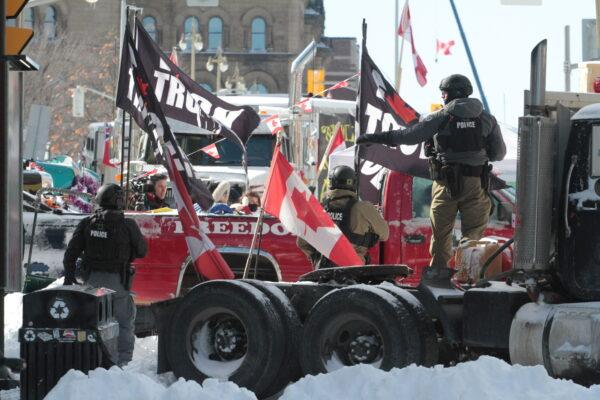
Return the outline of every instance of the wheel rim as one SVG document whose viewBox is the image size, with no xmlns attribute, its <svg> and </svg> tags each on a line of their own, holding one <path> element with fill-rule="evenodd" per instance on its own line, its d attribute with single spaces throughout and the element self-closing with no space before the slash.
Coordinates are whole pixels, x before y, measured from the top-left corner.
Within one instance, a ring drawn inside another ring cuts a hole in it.
<svg viewBox="0 0 600 400">
<path fill-rule="evenodd" d="M 191 322 L 186 336 L 188 355 L 194 366 L 203 374 L 210 377 L 225 379 L 230 378 L 239 368 L 247 355 L 248 342 L 247 331 L 241 319 L 235 314 L 228 310 L 216 307 L 207 309 L 198 314 Z"/>
<path fill-rule="evenodd" d="M 379 369 L 383 359 L 384 349 L 384 345 L 381 334 L 375 325 L 369 319 L 357 314 L 344 314 L 335 318 L 323 327 L 319 344 L 319 352 L 322 364 L 327 372 L 330 372 L 348 366 L 359 364 L 370 364 Z"/>
</svg>

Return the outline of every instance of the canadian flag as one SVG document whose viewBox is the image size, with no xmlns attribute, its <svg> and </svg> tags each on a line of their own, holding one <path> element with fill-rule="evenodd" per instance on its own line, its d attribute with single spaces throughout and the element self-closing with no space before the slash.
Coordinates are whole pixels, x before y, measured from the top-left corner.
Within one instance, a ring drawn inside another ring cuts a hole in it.
<svg viewBox="0 0 600 400">
<path fill-rule="evenodd" d="M 455 45 L 455 41 L 454 40 L 450 40 L 446 42 L 442 42 L 442 41 L 436 39 L 436 56 L 437 54 L 446 55 L 451 55 L 451 47 Z"/>
<path fill-rule="evenodd" d="M 173 181 L 172 189 L 176 204 L 178 209 L 178 213 L 184 233 L 186 242 L 196 270 L 204 277 L 208 280 L 215 279 L 233 279 L 234 275 L 227 263 L 201 228 L 199 220 L 194 208 L 193 204 L 182 177 L 177 167 L 176 163 L 169 150 L 165 151 L 169 175 Z"/>
<path fill-rule="evenodd" d="M 296 104 L 303 112 L 307 113 L 311 113 L 313 111 L 312 107 L 312 103 L 310 98 L 303 98 Z"/>
<path fill-rule="evenodd" d="M 329 156 L 332 154 L 345 149 L 346 147 L 343 131 L 340 124 L 337 125 L 336 133 L 331 137 L 324 153 L 320 164 L 318 170 L 320 173 L 325 167 L 328 162 Z"/>
<path fill-rule="evenodd" d="M 213 158 L 218 159 L 220 158 L 220 155 L 216 146 L 216 143 L 212 143 L 200 149 L 200 151 L 201 151 Z"/>
<path fill-rule="evenodd" d="M 341 88 L 348 87 L 349 85 L 348 81 L 346 80 L 339 82 L 330 87 L 328 90 L 335 90 Z"/>
<path fill-rule="evenodd" d="M 272 134 L 272 135 L 276 135 L 279 133 L 284 131 L 281 121 L 278 115 L 273 115 L 262 121 L 268 126 L 268 127 Z"/>
<path fill-rule="evenodd" d="M 426 76 L 427 74 L 427 70 L 422 60 L 416 51 L 414 42 L 413 33 L 411 25 L 410 14 L 408 3 L 408 0 L 407 0 L 403 9 L 400 24 L 397 31 L 398 35 L 402 36 L 403 40 L 409 40 L 411 44 L 413 60 L 416 75 L 418 83 L 424 87 L 427 82 Z"/>
<path fill-rule="evenodd" d="M 112 132 L 112 128 L 108 125 L 105 125 L 104 130 L 104 146 L 103 161 L 103 165 L 107 166 L 108 167 L 117 167 L 118 164 L 113 163 L 110 158 L 110 148 Z"/>
<path fill-rule="evenodd" d="M 274 153 L 262 202 L 265 211 L 277 217 L 288 231 L 305 240 L 318 251 L 339 266 L 353 266 L 365 265 L 348 240 L 334 223 L 318 201 L 281 153 L 278 146 Z"/>
</svg>

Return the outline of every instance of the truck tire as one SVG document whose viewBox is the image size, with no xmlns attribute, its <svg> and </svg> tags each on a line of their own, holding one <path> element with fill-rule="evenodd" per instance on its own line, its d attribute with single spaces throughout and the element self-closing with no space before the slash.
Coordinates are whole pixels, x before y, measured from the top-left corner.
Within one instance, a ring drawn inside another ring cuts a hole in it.
<svg viewBox="0 0 600 400">
<path fill-rule="evenodd" d="M 233 280 L 214 280 L 199 284 L 184 297 L 175 312 L 172 322 L 172 327 L 167 337 L 167 356 L 175 376 L 194 380 L 200 383 L 205 379 L 211 377 L 230 380 L 254 392 L 260 398 L 276 377 L 282 364 L 285 348 L 284 327 L 276 308 L 265 294 L 247 283 Z"/>
<path fill-rule="evenodd" d="M 300 362 L 304 373 L 314 375 L 333 371 L 347 365 L 366 363 L 387 371 L 395 367 L 401 368 L 417 362 L 420 354 L 419 343 L 414 341 L 415 337 L 410 333 L 417 331 L 418 327 L 402 302 L 389 293 L 376 287 L 365 285 L 356 285 L 333 291 L 322 297 L 312 308 L 305 322 L 300 351 Z"/>
<path fill-rule="evenodd" d="M 429 367 L 436 365 L 439 359 L 439 348 L 436 331 L 433 322 L 427 313 L 424 307 L 416 297 L 407 291 L 392 284 L 383 284 L 377 287 L 395 296 L 398 300 L 402 302 L 415 322 L 418 329 L 414 331 L 418 336 L 419 347 L 421 352 L 419 361 L 417 364 Z"/>
<path fill-rule="evenodd" d="M 283 323 L 284 331 L 284 338 L 286 339 L 284 355 L 282 364 L 277 375 L 270 386 L 263 392 L 265 397 L 269 397 L 281 391 L 286 385 L 299 379 L 302 373 L 298 356 L 298 350 L 300 345 L 302 328 L 302 324 L 296 311 L 287 297 L 277 286 L 258 280 L 244 280 L 249 284 L 255 287 L 265 294 L 274 306 L 280 317 Z"/>
</svg>

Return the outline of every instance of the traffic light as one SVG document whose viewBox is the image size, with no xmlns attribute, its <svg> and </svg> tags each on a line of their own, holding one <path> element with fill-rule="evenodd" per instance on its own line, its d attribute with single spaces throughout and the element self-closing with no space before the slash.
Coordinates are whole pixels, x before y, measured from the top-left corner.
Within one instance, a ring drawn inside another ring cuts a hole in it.
<svg viewBox="0 0 600 400">
<path fill-rule="evenodd" d="M 322 93 L 325 89 L 324 81 L 325 81 L 325 69 L 308 69 L 307 74 L 307 93 L 317 94 Z"/>
<path fill-rule="evenodd" d="M 4 61 L 8 63 L 10 69 L 14 71 L 27 71 L 38 70 L 38 65 L 32 60 L 25 55 L 20 54 L 33 37 L 33 30 L 29 28 L 25 28 L 6 26 L 6 20 L 0 25 L 4 27 L 4 31 L 0 33 L 0 38 L 5 41 L 3 54 L 0 54 L 0 58 Z M 20 13 L 25 7 L 29 0 L 4 0 L 5 8 L 5 17 L 8 19 L 16 19 Z"/>
<path fill-rule="evenodd" d="M 28 28 L 5 27 L 5 34 L 6 38 L 5 49 L 5 56 L 14 56 L 19 55 L 32 38 L 33 36 L 33 30 Z M 5 10 L 7 19 L 16 19 L 29 0 L 5 0 Z"/>
</svg>

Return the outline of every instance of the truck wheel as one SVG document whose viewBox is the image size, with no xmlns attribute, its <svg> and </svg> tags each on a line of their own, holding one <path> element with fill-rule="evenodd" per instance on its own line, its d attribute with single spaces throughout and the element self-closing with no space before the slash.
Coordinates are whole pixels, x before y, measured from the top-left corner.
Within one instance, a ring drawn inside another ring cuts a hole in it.
<svg viewBox="0 0 600 400">
<path fill-rule="evenodd" d="M 254 392 L 260 397 L 276 377 L 282 364 L 285 348 L 284 328 L 278 312 L 268 297 L 259 290 L 246 283 L 238 281 L 215 280 L 203 283 L 193 288 L 182 300 L 175 313 L 167 341 L 167 357 L 175 375 L 200 382 L 209 377 L 227 379 Z"/>
<path fill-rule="evenodd" d="M 427 313 L 424 307 L 416 297 L 407 291 L 392 284 L 383 284 L 377 287 L 395 296 L 399 301 L 403 303 L 406 308 L 413 319 L 418 329 L 414 331 L 417 337 L 421 354 L 418 364 L 425 366 L 430 367 L 438 363 L 439 357 L 439 349 L 436 332 L 433 322 Z"/>
<path fill-rule="evenodd" d="M 284 352 L 283 361 L 278 373 L 272 383 L 264 392 L 264 397 L 269 397 L 277 393 L 285 387 L 288 383 L 293 382 L 301 377 L 301 369 L 298 357 L 298 350 L 300 345 L 302 326 L 300 319 L 295 309 L 285 294 L 275 285 L 256 280 L 247 280 L 244 281 L 260 290 L 267 296 L 279 314 L 283 323 L 285 343 L 286 347 Z"/>
<path fill-rule="evenodd" d="M 417 343 L 413 343 L 410 333 L 418 330 L 414 320 L 401 302 L 394 296 L 376 287 L 365 285 L 356 285 L 330 292 L 319 300 L 312 308 L 305 322 L 300 352 L 300 362 L 304 373 L 313 375 L 333 371 L 345 366 L 365 363 L 384 370 L 404 367 L 419 360 L 420 350 Z"/>
</svg>

